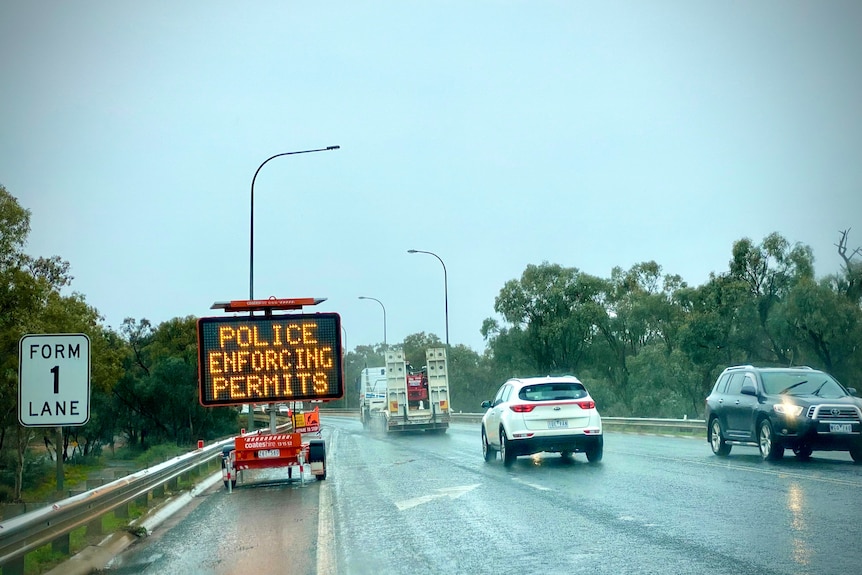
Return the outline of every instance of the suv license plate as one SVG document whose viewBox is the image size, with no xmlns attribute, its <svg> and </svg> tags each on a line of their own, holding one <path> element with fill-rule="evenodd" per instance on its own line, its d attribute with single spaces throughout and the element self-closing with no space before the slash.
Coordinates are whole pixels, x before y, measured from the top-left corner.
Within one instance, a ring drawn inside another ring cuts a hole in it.
<svg viewBox="0 0 862 575">
<path fill-rule="evenodd" d="M 829 429 L 831 433 L 852 433 L 852 423 L 830 423 Z"/>
<path fill-rule="evenodd" d="M 257 453 L 258 458 L 278 458 L 280 455 L 280 449 L 271 449 L 269 450 L 259 450 Z"/>
<path fill-rule="evenodd" d="M 548 423 L 548 429 L 564 428 L 568 428 L 568 420 L 549 420 Z"/>
</svg>

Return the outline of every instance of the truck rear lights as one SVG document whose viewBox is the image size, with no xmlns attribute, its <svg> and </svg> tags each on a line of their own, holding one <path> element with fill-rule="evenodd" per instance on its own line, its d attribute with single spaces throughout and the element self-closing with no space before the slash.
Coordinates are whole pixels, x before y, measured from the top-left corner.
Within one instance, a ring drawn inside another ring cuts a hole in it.
<svg viewBox="0 0 862 575">
<path fill-rule="evenodd" d="M 575 403 L 582 409 L 587 410 L 591 409 L 595 409 L 595 402 L 591 400 L 586 400 L 582 401 L 579 401 Z"/>
<path fill-rule="evenodd" d="M 597 435 L 601 434 L 601 430 L 600 430 L 596 428 L 587 428 L 582 431 L 586 435 Z"/>
<path fill-rule="evenodd" d="M 511 405 L 510 408 L 513 411 L 519 413 L 529 413 L 535 408 L 535 404 L 517 404 L 515 405 Z"/>
<path fill-rule="evenodd" d="M 513 433 L 513 439 L 526 439 L 532 437 L 534 434 L 531 432 L 519 432 L 517 433 Z"/>
</svg>

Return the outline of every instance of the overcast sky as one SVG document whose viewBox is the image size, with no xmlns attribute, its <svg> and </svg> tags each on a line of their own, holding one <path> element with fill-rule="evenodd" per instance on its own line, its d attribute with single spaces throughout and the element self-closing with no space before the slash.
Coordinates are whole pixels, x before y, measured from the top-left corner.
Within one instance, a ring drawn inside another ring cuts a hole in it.
<svg viewBox="0 0 862 575">
<path fill-rule="evenodd" d="M 607 278 L 613 269 L 651 260 L 695 286 L 728 269 L 733 241 L 747 237 L 758 243 L 772 231 L 813 248 L 818 277 L 839 271 L 838 232 L 851 227 L 851 248 L 862 244 L 862 1 L 824 1 L 421 1 L 7 1 L 0 6 L 0 183 L 32 213 L 28 254 L 61 257 L 71 263 L 73 285 L 116 329 L 127 316 L 159 323 L 175 317 L 221 315 L 209 309 L 212 302 L 249 298 L 250 186 L 257 166 L 273 154 L 339 145 L 340 150 L 276 158 L 262 168 L 254 186 L 254 297 L 328 297 L 316 310 L 340 312 L 349 348 L 383 341 L 383 309 L 366 295 L 384 303 L 389 344 L 422 330 L 445 339 L 444 268 L 432 255 L 406 253 L 410 248 L 437 253 L 447 266 L 450 342 L 484 350 L 480 329 L 504 283 L 544 260 Z"/>
</svg>

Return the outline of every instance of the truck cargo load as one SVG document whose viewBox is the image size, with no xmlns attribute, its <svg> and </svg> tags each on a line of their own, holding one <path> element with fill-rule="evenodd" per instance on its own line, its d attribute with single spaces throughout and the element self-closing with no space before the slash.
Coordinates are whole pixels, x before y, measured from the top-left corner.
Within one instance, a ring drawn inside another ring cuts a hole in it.
<svg viewBox="0 0 862 575">
<path fill-rule="evenodd" d="M 426 350 L 425 365 L 419 369 L 414 369 L 399 349 L 385 352 L 386 367 L 367 368 L 360 374 L 360 416 L 364 427 L 389 433 L 400 431 L 425 431 L 445 433 L 450 423 L 447 358 L 445 348 L 431 348 Z"/>
</svg>

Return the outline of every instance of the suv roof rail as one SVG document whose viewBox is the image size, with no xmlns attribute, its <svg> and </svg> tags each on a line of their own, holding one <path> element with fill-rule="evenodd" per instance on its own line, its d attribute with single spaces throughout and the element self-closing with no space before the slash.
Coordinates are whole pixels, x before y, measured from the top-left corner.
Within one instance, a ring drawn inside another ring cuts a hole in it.
<svg viewBox="0 0 862 575">
<path fill-rule="evenodd" d="M 734 366 L 726 367 L 725 371 L 731 370 L 742 369 L 754 369 L 754 365 L 738 365 Z"/>
</svg>

